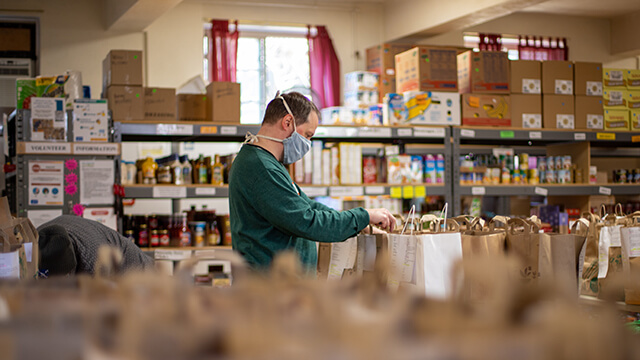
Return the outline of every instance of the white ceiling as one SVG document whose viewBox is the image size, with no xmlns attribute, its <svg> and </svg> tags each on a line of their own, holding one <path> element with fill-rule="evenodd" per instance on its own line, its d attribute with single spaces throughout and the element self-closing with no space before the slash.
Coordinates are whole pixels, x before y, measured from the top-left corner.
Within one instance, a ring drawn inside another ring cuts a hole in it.
<svg viewBox="0 0 640 360">
<path fill-rule="evenodd" d="M 529 12 L 536 12 L 566 15 L 582 16 L 608 18 L 614 17 L 633 12 L 640 11 L 640 1 L 636 0 L 549 0 L 530 7 L 523 10 Z"/>
</svg>

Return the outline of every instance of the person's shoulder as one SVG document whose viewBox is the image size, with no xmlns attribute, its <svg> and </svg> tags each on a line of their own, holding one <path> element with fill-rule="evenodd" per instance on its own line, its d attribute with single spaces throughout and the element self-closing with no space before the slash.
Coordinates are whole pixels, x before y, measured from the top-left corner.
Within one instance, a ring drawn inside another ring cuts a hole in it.
<svg viewBox="0 0 640 360">
<path fill-rule="evenodd" d="M 253 173 L 278 169 L 278 163 L 271 153 L 266 150 L 254 145 L 244 144 L 240 150 L 233 163 L 232 168 L 235 172 L 239 169 Z"/>
</svg>

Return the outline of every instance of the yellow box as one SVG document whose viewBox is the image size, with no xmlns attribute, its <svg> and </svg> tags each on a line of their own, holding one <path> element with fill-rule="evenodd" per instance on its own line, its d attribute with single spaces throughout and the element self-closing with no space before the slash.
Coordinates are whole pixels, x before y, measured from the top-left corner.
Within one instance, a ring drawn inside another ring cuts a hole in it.
<svg viewBox="0 0 640 360">
<path fill-rule="evenodd" d="M 626 103 L 627 108 L 631 110 L 636 110 L 640 109 L 640 87 L 638 91 L 629 91 L 629 90 L 624 92 L 624 99 Z"/>
<path fill-rule="evenodd" d="M 614 88 L 603 88 L 603 109 L 616 109 L 623 110 L 627 108 L 627 104 L 625 96 L 626 89 L 622 88 L 618 89 Z"/>
<path fill-rule="evenodd" d="M 604 129 L 614 131 L 630 131 L 630 118 L 629 120 L 630 112 L 627 110 L 614 110 L 604 109 Z"/>
<path fill-rule="evenodd" d="M 632 90 L 640 90 L 640 70 L 630 69 L 629 69 L 624 72 L 624 78 L 625 84 L 627 89 Z"/>
<path fill-rule="evenodd" d="M 630 127 L 631 131 L 640 131 L 640 109 L 636 109 L 634 110 L 630 110 Z"/>
<path fill-rule="evenodd" d="M 614 88 L 626 89 L 625 81 L 624 79 L 624 75 L 627 69 L 612 68 L 603 68 L 603 87 Z"/>
</svg>

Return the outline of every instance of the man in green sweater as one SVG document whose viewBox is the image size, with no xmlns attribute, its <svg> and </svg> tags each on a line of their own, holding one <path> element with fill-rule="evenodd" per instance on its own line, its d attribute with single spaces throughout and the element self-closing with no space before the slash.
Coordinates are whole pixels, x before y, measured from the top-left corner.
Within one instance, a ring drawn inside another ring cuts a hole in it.
<svg viewBox="0 0 640 360">
<path fill-rule="evenodd" d="M 317 267 L 317 255 L 316 242 L 340 242 L 354 236 L 370 224 L 392 231 L 396 221 L 388 210 L 359 208 L 340 212 L 308 198 L 291 178 L 284 165 L 291 164 L 299 160 L 309 151 L 312 138 L 318 125 L 320 113 L 315 105 L 300 93 L 292 92 L 278 96 L 268 104 L 261 128 L 257 135 L 248 134 L 245 142 L 234 161 L 231 170 L 229 184 L 230 217 L 233 249 L 239 252 L 255 270 L 267 270 L 276 254 L 288 250 L 295 250 L 307 272 L 314 275 Z"/>
</svg>

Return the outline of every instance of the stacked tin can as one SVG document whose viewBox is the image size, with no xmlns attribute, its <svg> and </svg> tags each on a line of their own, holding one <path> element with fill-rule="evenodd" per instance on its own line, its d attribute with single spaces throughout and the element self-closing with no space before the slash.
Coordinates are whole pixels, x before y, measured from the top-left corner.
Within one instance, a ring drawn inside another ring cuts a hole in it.
<svg viewBox="0 0 640 360">
<path fill-rule="evenodd" d="M 567 184 L 572 183 L 572 161 L 571 156 L 567 155 L 563 156 L 556 156 L 538 157 L 537 164 L 538 162 L 538 170 L 541 182 L 547 184 Z"/>
</svg>

